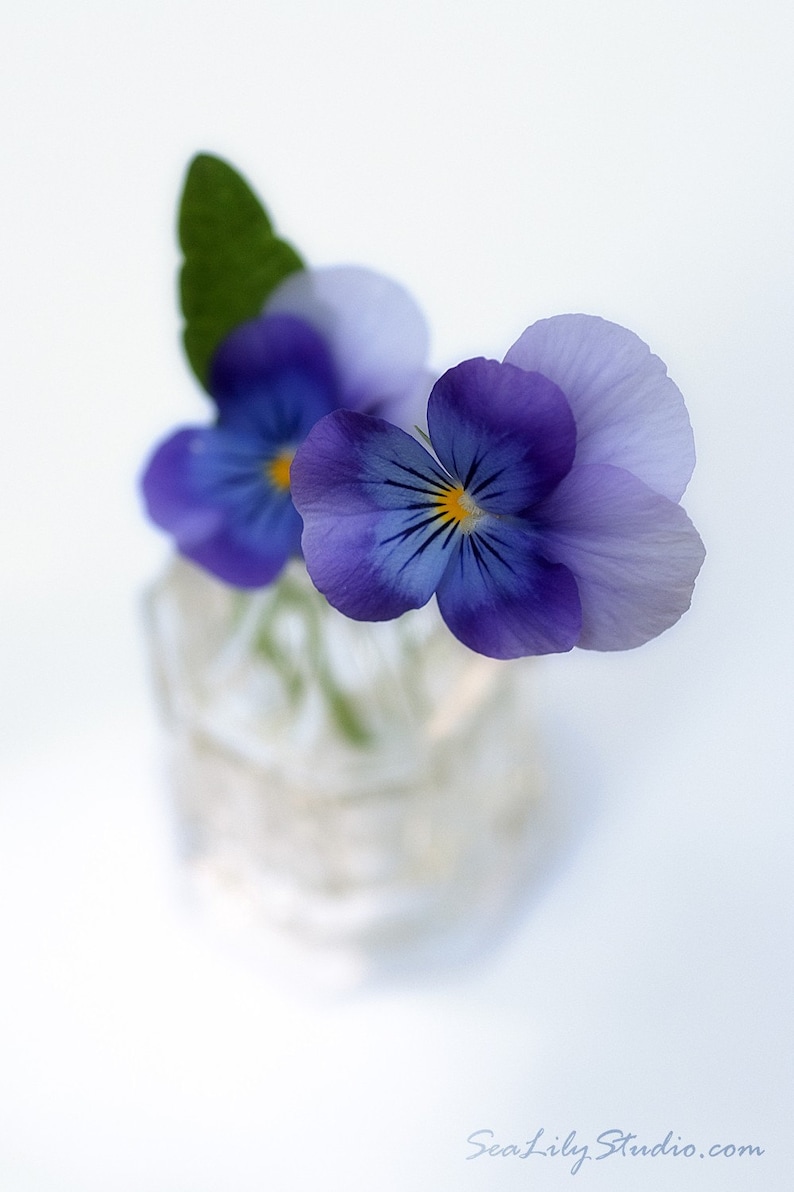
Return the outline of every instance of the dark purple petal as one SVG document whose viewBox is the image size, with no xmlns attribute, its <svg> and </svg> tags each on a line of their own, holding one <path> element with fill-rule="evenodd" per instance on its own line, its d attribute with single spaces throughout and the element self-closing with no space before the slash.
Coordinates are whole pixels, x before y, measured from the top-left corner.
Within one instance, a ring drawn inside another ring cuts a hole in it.
<svg viewBox="0 0 794 1192">
<path fill-rule="evenodd" d="M 581 628 L 581 611 L 576 582 L 567 567 L 549 563 L 537 553 L 538 541 L 529 529 L 517 523 L 487 516 L 472 533 L 461 534 L 457 556 L 445 572 L 437 591 L 440 612 L 451 631 L 468 647 L 482 654 L 501 659 L 568 651 L 577 643 Z"/>
<path fill-rule="evenodd" d="M 483 509 L 501 513 L 518 513 L 548 494 L 570 469 L 576 447 L 576 427 L 565 397 L 556 385 L 538 374 L 527 373 L 511 365 L 480 358 L 466 361 L 447 371 L 434 386 L 428 405 L 428 427 L 433 446 L 445 468 L 458 478 L 473 501 Z"/>
<path fill-rule="evenodd" d="M 314 423 L 337 405 L 334 366 L 324 340 L 316 330 L 301 320 L 287 314 L 256 318 L 239 326 L 220 344 L 211 362 L 209 387 L 218 407 L 221 421 L 228 426 L 237 426 L 280 442 L 299 442 Z"/>
<path fill-rule="evenodd" d="M 337 411 L 318 423 L 297 453 L 292 466 L 292 494 L 304 522 L 303 551 L 311 578 L 330 603 L 352 618 L 371 620 L 389 619 L 428 602 L 449 559 L 451 546 L 438 505 L 438 491 L 452 483 L 436 462 L 415 439 L 385 421 L 348 411 Z"/>
<path fill-rule="evenodd" d="M 694 583 L 705 555 L 702 541 L 681 507 L 655 492 L 627 471 L 608 466 L 575 467 L 556 489 L 533 513 L 533 523 L 542 536 L 545 556 L 566 565 L 575 576 L 582 603 L 583 625 L 579 646 L 601 650 L 622 650 L 640 645 L 672 626 L 689 607 Z"/>
<path fill-rule="evenodd" d="M 142 478 L 142 488 L 151 520 L 172 534 L 180 553 L 203 566 L 228 583 L 243 587 L 258 586 L 269 582 L 283 566 L 289 556 L 300 553 L 300 520 L 286 492 L 279 492 L 267 482 L 258 443 L 249 436 L 216 428 L 186 428 L 175 433 L 156 450 Z"/>
<path fill-rule="evenodd" d="M 626 469 L 644 481 L 653 491 L 679 501 L 691 476 L 695 460 L 692 431 L 682 395 L 667 373 L 665 366 L 635 334 L 618 325 L 593 316 L 573 314 L 542 320 L 527 329 L 506 355 L 505 360 L 526 370 L 540 372 L 558 385 L 566 395 L 578 427 L 576 465 L 609 464 Z"/>
</svg>

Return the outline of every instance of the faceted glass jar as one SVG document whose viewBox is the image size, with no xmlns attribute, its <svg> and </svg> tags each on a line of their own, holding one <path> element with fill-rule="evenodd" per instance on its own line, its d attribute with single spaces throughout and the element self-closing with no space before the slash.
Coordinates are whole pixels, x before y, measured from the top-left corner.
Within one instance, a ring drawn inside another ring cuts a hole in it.
<svg viewBox="0 0 794 1192">
<path fill-rule="evenodd" d="M 525 662 L 495 662 L 468 651 L 449 633 L 432 605 L 390 622 L 362 623 L 343 618 L 315 591 L 301 562 L 292 563 L 278 583 L 255 593 L 240 593 L 178 559 L 146 597 L 147 621 L 159 702 L 170 743 L 170 775 L 182 852 L 193 888 L 210 919 L 271 965 L 336 986 L 469 955 L 493 937 L 525 891 L 547 849 L 549 827 L 541 794 Z"/>
</svg>

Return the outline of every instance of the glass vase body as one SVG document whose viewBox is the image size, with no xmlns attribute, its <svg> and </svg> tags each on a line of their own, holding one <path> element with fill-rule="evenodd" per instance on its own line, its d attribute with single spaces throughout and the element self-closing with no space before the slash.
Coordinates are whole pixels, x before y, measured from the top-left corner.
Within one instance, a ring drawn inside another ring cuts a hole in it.
<svg viewBox="0 0 794 1192">
<path fill-rule="evenodd" d="M 169 772 L 182 856 L 194 891 L 210 920 L 269 965 L 333 985 L 359 984 L 364 979 L 470 956 L 497 935 L 528 886 L 546 850 L 548 830 L 537 763 L 526 663 L 500 663 L 468 651 L 447 631 L 433 604 L 390 622 L 366 623 L 345 619 L 315 591 L 301 562 L 291 564 L 278 583 L 255 593 L 237 592 L 178 558 L 146 597 L 147 619 L 159 704 L 169 740 Z"/>
</svg>

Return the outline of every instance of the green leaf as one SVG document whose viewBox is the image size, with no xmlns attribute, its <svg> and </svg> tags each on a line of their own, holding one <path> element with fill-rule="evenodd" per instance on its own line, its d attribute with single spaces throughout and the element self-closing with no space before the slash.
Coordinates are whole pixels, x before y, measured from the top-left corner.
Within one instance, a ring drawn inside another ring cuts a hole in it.
<svg viewBox="0 0 794 1192">
<path fill-rule="evenodd" d="M 268 214 L 245 180 L 227 162 L 206 153 L 195 156 L 187 171 L 179 211 L 179 240 L 185 258 L 180 277 L 181 306 L 185 319 L 183 338 L 189 362 L 201 384 L 207 389 L 207 375 L 212 355 L 223 338 L 237 325 L 259 314 L 267 297 L 282 279 L 305 266 L 293 248 L 274 234 Z"/>
</svg>

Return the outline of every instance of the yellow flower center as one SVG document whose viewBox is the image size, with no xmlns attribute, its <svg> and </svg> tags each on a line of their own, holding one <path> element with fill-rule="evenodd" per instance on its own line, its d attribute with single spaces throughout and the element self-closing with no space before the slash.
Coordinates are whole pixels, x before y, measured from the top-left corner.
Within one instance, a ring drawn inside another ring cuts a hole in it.
<svg viewBox="0 0 794 1192">
<path fill-rule="evenodd" d="M 275 489 L 281 492 L 288 492 L 290 488 L 290 471 L 294 454 L 294 450 L 284 450 L 267 461 L 264 467 L 265 474 Z"/>
<path fill-rule="evenodd" d="M 472 530 L 476 521 L 481 517 L 483 512 L 472 500 L 461 485 L 457 485 L 444 490 L 435 499 L 437 508 L 442 519 L 446 523 L 451 523 L 465 532 Z"/>
</svg>

